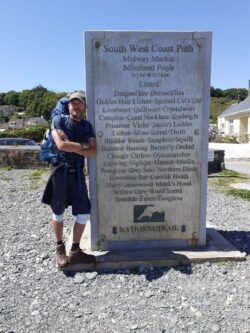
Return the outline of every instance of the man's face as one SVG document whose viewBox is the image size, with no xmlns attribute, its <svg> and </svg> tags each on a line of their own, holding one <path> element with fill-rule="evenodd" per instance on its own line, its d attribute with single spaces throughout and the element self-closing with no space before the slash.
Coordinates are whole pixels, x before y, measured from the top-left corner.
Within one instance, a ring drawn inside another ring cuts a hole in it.
<svg viewBox="0 0 250 333">
<path fill-rule="evenodd" d="M 86 105 L 79 100 L 78 99 L 74 99 L 69 102 L 69 109 L 70 115 L 74 120 L 79 121 L 82 119 L 83 114 L 86 109 Z"/>
</svg>

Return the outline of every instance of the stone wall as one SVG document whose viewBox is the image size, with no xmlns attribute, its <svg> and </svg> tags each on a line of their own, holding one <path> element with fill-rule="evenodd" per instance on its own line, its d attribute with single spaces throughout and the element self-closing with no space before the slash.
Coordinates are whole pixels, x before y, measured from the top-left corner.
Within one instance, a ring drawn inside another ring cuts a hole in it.
<svg viewBox="0 0 250 333">
<path fill-rule="evenodd" d="M 39 158 L 40 146 L 0 146 L 0 167 L 3 167 L 10 166 L 14 168 L 21 168 L 19 169 L 31 168 L 46 167 L 47 163 L 42 162 Z"/>
<path fill-rule="evenodd" d="M 29 168 L 45 167 L 49 164 L 40 161 L 39 157 L 40 147 L 38 146 L 0 146 L 0 167 L 10 166 L 14 168 L 18 168 L 22 169 Z M 210 149 L 210 153 L 213 152 L 213 159 L 208 162 L 208 173 L 219 172 L 225 168 L 224 163 L 224 150 L 214 150 Z"/>
</svg>

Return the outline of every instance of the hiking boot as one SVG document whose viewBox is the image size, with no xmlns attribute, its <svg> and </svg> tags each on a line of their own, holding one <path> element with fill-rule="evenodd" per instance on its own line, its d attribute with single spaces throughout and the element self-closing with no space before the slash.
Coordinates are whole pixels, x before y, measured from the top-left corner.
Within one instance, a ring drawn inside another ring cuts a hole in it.
<svg viewBox="0 0 250 333">
<path fill-rule="evenodd" d="M 64 267 L 68 264 L 68 259 L 66 255 L 65 246 L 64 244 L 60 244 L 62 245 L 57 245 L 56 250 L 56 258 L 57 264 L 59 268 Z"/>
<path fill-rule="evenodd" d="M 96 259 L 94 255 L 91 255 L 84 253 L 80 248 L 76 251 L 70 251 L 68 259 L 69 264 L 75 264 L 82 263 L 89 264 L 96 263 Z"/>
</svg>

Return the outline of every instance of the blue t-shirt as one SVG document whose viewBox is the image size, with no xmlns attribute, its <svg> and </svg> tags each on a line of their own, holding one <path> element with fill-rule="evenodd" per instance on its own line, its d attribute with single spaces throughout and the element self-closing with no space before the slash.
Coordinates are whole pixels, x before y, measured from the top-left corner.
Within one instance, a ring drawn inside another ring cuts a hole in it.
<svg viewBox="0 0 250 333">
<path fill-rule="evenodd" d="M 53 118 L 52 123 L 51 125 L 52 129 L 59 129 L 63 131 L 67 136 L 69 140 L 73 142 L 84 143 L 88 143 L 90 138 L 95 138 L 95 135 L 92 126 L 87 120 L 81 119 L 79 122 L 74 120 L 68 115 L 58 115 Z M 73 162 L 77 160 L 82 157 L 84 162 L 84 157 L 78 154 L 65 152 L 65 157 L 68 162 Z"/>
</svg>

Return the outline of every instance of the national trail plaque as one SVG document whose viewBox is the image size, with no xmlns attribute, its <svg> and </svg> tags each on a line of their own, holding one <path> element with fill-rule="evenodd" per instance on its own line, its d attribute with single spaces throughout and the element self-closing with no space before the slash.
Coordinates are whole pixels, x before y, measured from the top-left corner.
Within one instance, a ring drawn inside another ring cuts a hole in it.
<svg viewBox="0 0 250 333">
<path fill-rule="evenodd" d="M 136 32 L 114 31 L 87 31 L 85 36 L 86 89 L 88 108 L 88 117 L 95 129 L 98 151 L 96 160 L 90 162 L 90 193 L 92 204 L 91 245 L 92 249 L 169 247 L 202 246 L 206 241 L 206 190 L 208 143 L 208 124 L 210 89 L 211 32 Z"/>
</svg>

